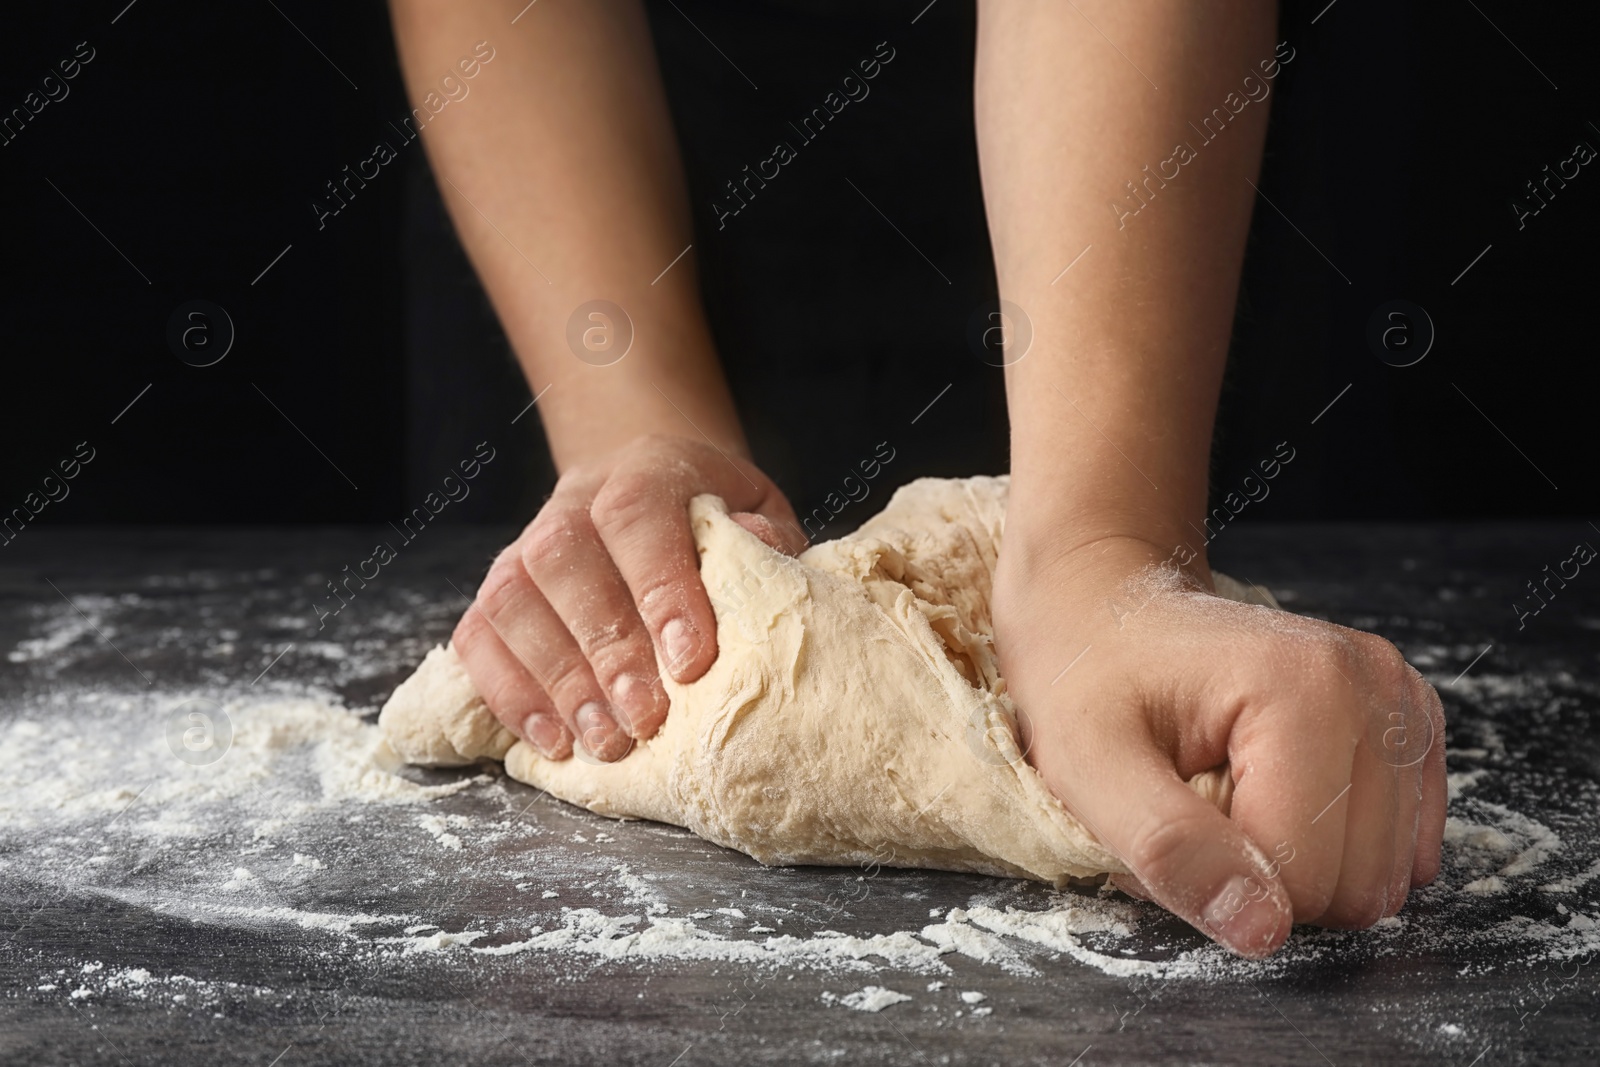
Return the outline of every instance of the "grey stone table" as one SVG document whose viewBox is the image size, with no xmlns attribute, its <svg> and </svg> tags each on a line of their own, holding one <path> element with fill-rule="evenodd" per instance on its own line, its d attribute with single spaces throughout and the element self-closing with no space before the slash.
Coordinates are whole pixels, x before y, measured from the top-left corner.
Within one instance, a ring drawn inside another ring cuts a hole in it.
<svg viewBox="0 0 1600 1067">
<path fill-rule="evenodd" d="M 429 528 L 331 616 L 328 586 L 393 530 L 28 530 L 0 554 L 0 995 L 0 1060 L 9 1063 L 207 1064 L 402 1063 L 850 1064 L 1417 1063 L 1456 1065 L 1594 1063 L 1599 1046 L 1600 782 L 1600 579 L 1586 569 L 1536 602 L 1529 590 L 1600 533 L 1575 522 L 1557 527 L 1233 527 L 1215 546 L 1220 567 L 1274 590 L 1290 609 L 1376 631 L 1394 640 L 1440 689 L 1447 709 L 1453 820 L 1443 876 L 1384 928 L 1360 934 L 1299 930 L 1281 956 L 1262 965 L 1230 961 L 1159 910 L 1087 889 L 1075 895 L 997 879 L 889 869 L 768 869 L 670 827 L 606 821 L 484 770 L 385 774 L 372 768 L 375 709 L 430 645 L 444 638 L 505 531 Z M 1125 923 L 1041 940 L 974 934 L 976 947 L 940 954 L 922 928 L 966 915 L 1057 912 L 1073 901 Z M 197 769 L 180 738 L 199 721 L 234 735 L 217 763 Z M 875 1012 L 850 1007 L 871 986 L 910 997 Z M 654 949 L 650 932 L 677 931 L 676 949 Z M 349 753 L 364 754 L 371 778 L 349 774 Z M 902 947 L 852 957 L 842 943 Z"/>
</svg>

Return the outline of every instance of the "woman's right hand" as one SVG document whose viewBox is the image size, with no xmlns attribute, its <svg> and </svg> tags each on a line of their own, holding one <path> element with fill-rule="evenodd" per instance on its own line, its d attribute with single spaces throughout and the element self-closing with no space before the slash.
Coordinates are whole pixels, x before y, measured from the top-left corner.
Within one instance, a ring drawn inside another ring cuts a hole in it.
<svg viewBox="0 0 1600 1067">
<path fill-rule="evenodd" d="M 636 741 L 652 737 L 666 717 L 669 702 L 659 679 L 658 662 L 681 684 L 698 679 L 716 659 L 716 619 L 699 574 L 699 558 L 688 520 L 688 501 L 703 492 L 721 496 L 737 521 L 778 550 L 795 553 L 805 544 L 791 507 L 778 487 L 751 463 L 703 441 L 668 435 L 641 436 L 600 460 L 567 469 L 534 521 L 497 557 L 453 635 L 453 643 L 477 691 L 504 726 L 551 759 L 571 756 L 575 736 L 585 752 L 607 762 L 622 758 Z"/>
</svg>

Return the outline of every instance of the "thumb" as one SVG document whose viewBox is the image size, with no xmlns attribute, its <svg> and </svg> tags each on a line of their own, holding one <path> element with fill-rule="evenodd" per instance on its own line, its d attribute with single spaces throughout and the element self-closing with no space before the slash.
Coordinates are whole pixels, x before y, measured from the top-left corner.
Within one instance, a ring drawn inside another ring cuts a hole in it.
<svg viewBox="0 0 1600 1067">
<path fill-rule="evenodd" d="M 1083 770 L 1063 796 L 1070 811 L 1125 864 L 1150 897 L 1237 954 L 1255 959 L 1271 954 L 1287 939 L 1293 919 L 1290 898 L 1259 848 L 1212 804 L 1194 792 L 1177 774 L 1169 758 L 1149 744 L 1131 753 L 1123 744 L 1118 758 Z"/>
</svg>

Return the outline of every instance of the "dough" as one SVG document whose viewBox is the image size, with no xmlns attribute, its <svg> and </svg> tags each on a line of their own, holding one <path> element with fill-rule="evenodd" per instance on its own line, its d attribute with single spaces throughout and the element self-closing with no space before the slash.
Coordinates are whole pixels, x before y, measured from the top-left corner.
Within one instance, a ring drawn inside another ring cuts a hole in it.
<svg viewBox="0 0 1600 1067">
<path fill-rule="evenodd" d="M 1007 478 L 923 479 L 899 490 L 882 512 L 849 536 L 813 546 L 797 559 L 785 557 L 733 522 L 719 497 L 694 498 L 689 514 L 718 623 L 719 658 L 703 677 L 684 686 L 661 674 L 672 707 L 663 729 L 613 765 L 580 758 L 550 762 L 502 728 L 478 697 L 452 648 L 435 648 L 384 707 L 379 721 L 393 747 L 408 762 L 449 766 L 502 757 L 511 776 L 601 814 L 673 823 L 768 864 L 850 864 L 937 868 L 1056 882 L 1127 869 L 1071 816 L 1017 750 L 1015 710 L 996 667 L 988 605 L 1004 520 Z M 1226 810 L 1232 781 L 1224 767 L 1196 776 L 1190 786 Z M 1217 589 L 1234 599 L 1265 601 L 1220 574 Z"/>
</svg>

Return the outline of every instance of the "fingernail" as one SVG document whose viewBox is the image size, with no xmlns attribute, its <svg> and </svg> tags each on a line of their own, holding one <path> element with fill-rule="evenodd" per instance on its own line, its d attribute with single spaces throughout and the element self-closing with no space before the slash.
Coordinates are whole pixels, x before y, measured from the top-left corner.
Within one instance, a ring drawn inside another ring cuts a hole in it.
<svg viewBox="0 0 1600 1067">
<path fill-rule="evenodd" d="M 622 727 L 630 736 L 637 737 L 636 727 L 650 718 L 655 710 L 655 697 L 648 682 L 633 675 L 621 675 L 612 684 L 613 711 Z"/>
<path fill-rule="evenodd" d="M 596 756 L 601 756 L 601 750 L 606 748 L 619 729 L 615 720 L 602 704 L 596 701 L 592 701 L 580 706 L 575 715 L 575 721 L 580 733 L 581 740 L 586 750 Z"/>
<path fill-rule="evenodd" d="M 661 638 L 664 653 L 669 667 L 674 667 L 686 660 L 694 653 L 697 644 L 694 631 L 686 622 L 679 618 L 673 618 L 662 627 Z"/>
<path fill-rule="evenodd" d="M 523 734 L 546 758 L 554 758 L 561 744 L 562 728 L 554 716 L 543 713 L 532 713 L 525 719 L 523 726 Z"/>
<path fill-rule="evenodd" d="M 1288 918 L 1280 900 L 1260 878 L 1235 875 L 1205 908 L 1202 917 L 1206 931 L 1234 951 L 1246 957 L 1259 958 L 1269 954 Z"/>
</svg>

